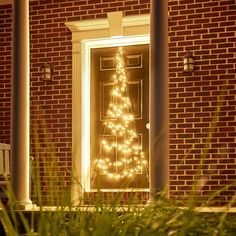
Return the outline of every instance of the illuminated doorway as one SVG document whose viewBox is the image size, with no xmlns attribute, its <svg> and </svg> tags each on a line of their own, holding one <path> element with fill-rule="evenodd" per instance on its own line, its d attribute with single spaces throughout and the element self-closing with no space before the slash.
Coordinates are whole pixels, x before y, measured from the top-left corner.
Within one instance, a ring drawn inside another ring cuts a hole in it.
<svg viewBox="0 0 236 236">
<path fill-rule="evenodd" d="M 135 191 L 145 190 L 149 188 L 148 148 L 149 144 L 149 136 L 147 126 L 149 119 L 149 47 L 148 44 L 117 47 L 95 48 L 91 49 L 91 81 L 90 85 L 91 114 L 90 131 L 91 154 L 90 156 L 91 190 L 110 191 L 130 190 Z"/>
<path fill-rule="evenodd" d="M 90 53 L 93 48 L 100 48 L 137 45 L 149 44 L 150 40 L 150 15 L 139 15 L 120 17 L 121 13 L 119 12 L 115 12 L 111 13 L 107 13 L 113 16 L 106 19 L 97 19 L 67 22 L 66 25 L 72 33 L 72 175 L 71 198 L 72 204 L 76 204 L 80 202 L 81 197 L 87 192 L 91 191 L 91 185 L 90 160 L 91 156 L 90 121 L 90 58 Z"/>
<path fill-rule="evenodd" d="M 82 114 L 83 116 L 82 120 L 84 121 L 82 127 L 83 136 L 82 145 L 83 149 L 81 162 L 81 180 L 84 192 L 96 191 L 97 187 L 105 191 L 111 189 L 115 191 L 132 189 L 136 186 L 130 186 L 125 188 L 112 185 L 108 188 L 108 183 L 103 186 L 99 186 L 100 184 L 91 185 L 94 179 L 94 175 L 92 164 L 92 160 L 96 158 L 99 152 L 98 147 L 99 137 L 94 134 L 97 133 L 95 126 L 99 127 L 99 124 L 95 125 L 94 123 L 95 117 L 100 117 L 100 113 L 101 112 L 106 113 L 105 108 L 97 110 L 92 109 L 102 105 L 94 105 L 94 101 L 100 102 L 97 104 L 102 104 L 101 99 L 102 94 L 98 91 L 102 91 L 100 87 L 101 81 L 92 76 L 97 66 L 100 68 L 100 61 L 102 61 L 102 55 L 104 55 L 105 63 L 107 64 L 112 63 L 112 59 L 109 63 L 109 58 L 114 58 L 117 48 L 122 47 L 128 50 L 126 54 L 130 55 L 131 59 L 129 63 L 141 63 L 145 62 L 146 63 L 135 67 L 144 67 L 142 68 L 126 68 L 127 74 L 131 74 L 131 82 L 133 77 L 134 83 L 143 86 L 139 87 L 140 91 L 137 91 L 135 96 L 142 95 L 139 99 L 139 104 L 138 106 L 135 100 L 133 103 L 135 108 L 136 103 L 136 110 L 140 109 L 139 113 L 137 117 L 137 121 L 141 121 L 139 117 L 143 116 L 142 112 L 145 111 L 145 117 L 143 122 L 136 122 L 138 127 L 142 123 L 143 128 L 148 122 L 148 78 L 149 42 L 149 36 L 134 36 L 132 37 L 122 37 L 109 39 L 89 40 L 83 42 L 83 61 L 82 65 L 83 69 L 82 87 L 84 102 L 83 107 L 84 109 Z M 145 133 L 146 137 L 145 142 L 141 143 L 148 157 L 147 151 L 148 149 L 148 130 L 146 129 Z M 107 74 L 107 79 L 114 74 L 114 70 L 102 69 L 102 74 Z M 145 180 L 146 184 L 140 185 L 136 190 L 145 188 L 148 192 L 148 184 Z M 144 77 L 141 76 L 140 69 L 143 71 L 143 76 L 145 75 L 145 87 L 143 84 Z M 134 81 L 137 77 L 141 78 L 138 83 Z M 139 86 L 130 86 L 131 90 L 135 87 L 138 89 Z M 143 133 L 140 142 L 143 142 L 144 138 Z M 137 56 L 136 60 L 143 60 L 140 62 L 134 62 Z M 96 80 L 99 80 L 96 86 L 94 84 Z M 95 91 L 100 94 L 94 96 Z M 99 114 L 99 115 L 91 116 L 93 114 Z M 99 61 L 91 61 L 97 59 Z M 144 87 L 146 91 L 142 91 Z"/>
</svg>

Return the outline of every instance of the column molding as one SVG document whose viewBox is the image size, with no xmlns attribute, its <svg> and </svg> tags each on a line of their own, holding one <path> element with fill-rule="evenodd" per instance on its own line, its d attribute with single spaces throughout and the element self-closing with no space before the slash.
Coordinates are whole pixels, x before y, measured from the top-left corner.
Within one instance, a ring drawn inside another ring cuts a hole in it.
<svg viewBox="0 0 236 236">
<path fill-rule="evenodd" d="M 11 122 L 11 160 L 12 164 L 11 175 L 11 180 L 14 196 L 17 204 L 22 208 L 32 204 L 30 197 L 30 157 L 29 153 L 30 145 L 30 136 L 29 132 L 30 126 L 30 90 L 29 67 L 29 0 L 23 0 L 21 1 L 15 0 L 13 2 L 13 38 L 12 78 L 12 99 Z"/>
<path fill-rule="evenodd" d="M 71 200 L 72 204 L 76 205 L 80 200 L 82 196 L 82 192 L 81 179 L 82 178 L 80 169 L 81 171 L 82 141 L 82 116 L 81 118 L 82 110 L 82 73 L 81 52 L 82 48 L 81 41 L 73 42 L 72 49 L 72 105 L 72 179 L 71 196 Z"/>
</svg>

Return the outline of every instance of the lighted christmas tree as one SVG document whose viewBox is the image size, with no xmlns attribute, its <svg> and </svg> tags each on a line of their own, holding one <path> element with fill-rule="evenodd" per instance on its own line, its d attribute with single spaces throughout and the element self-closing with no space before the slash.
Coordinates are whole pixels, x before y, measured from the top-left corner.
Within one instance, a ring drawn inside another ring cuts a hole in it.
<svg viewBox="0 0 236 236">
<path fill-rule="evenodd" d="M 147 165 L 147 161 L 145 159 L 140 142 L 140 138 L 136 132 L 134 116 L 128 90 L 128 82 L 125 69 L 124 51 L 120 46 L 115 57 L 116 69 L 116 73 L 113 79 L 113 88 L 111 91 L 111 97 L 107 113 L 107 118 L 104 124 L 104 134 L 100 142 L 100 153 L 96 162 L 97 170 L 101 175 L 105 175 L 109 178 L 119 180 L 125 178 L 131 178 L 137 174 L 142 174 Z"/>
</svg>

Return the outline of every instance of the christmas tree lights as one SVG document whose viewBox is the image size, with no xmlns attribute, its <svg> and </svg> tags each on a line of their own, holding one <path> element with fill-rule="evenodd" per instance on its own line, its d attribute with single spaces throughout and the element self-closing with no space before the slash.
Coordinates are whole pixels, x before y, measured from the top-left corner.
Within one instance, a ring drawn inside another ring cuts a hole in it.
<svg viewBox="0 0 236 236">
<path fill-rule="evenodd" d="M 112 179 L 117 180 L 134 177 L 137 174 L 142 174 L 147 165 L 140 143 L 140 138 L 136 132 L 134 116 L 132 112 L 132 106 L 128 92 L 128 82 L 125 69 L 124 53 L 123 49 L 119 47 L 115 58 L 116 66 L 116 73 L 113 78 L 113 88 L 111 92 L 111 100 L 107 112 L 107 118 L 104 124 L 104 135 L 100 142 L 100 152 L 99 157 L 96 161 L 96 166 L 99 174 L 104 175 Z"/>
</svg>

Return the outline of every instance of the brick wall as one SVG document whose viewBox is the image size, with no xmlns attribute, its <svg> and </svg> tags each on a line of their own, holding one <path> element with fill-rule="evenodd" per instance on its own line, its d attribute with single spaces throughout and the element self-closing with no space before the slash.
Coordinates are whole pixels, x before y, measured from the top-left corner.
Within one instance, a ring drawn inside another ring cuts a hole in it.
<svg viewBox="0 0 236 236">
<path fill-rule="evenodd" d="M 236 135 L 236 122 L 235 118 L 236 114 L 236 65 L 236 5 L 235 1 L 200 0 L 176 1 L 169 1 L 170 20 L 169 25 L 170 44 L 169 42 L 170 67 L 169 71 L 170 87 L 170 167 L 171 183 L 170 192 L 173 197 L 183 197 L 191 193 L 193 184 L 195 186 L 197 198 L 199 198 L 206 203 L 209 199 L 208 195 L 212 196 L 213 192 L 223 189 L 222 191 L 213 198 L 214 205 L 221 205 L 230 200 L 235 193 L 236 167 L 235 159 Z M 193 73 L 184 73 L 182 69 L 182 59 L 187 50 L 194 54 L 195 68 Z M 224 190 L 223 188 L 228 185 Z"/>
<path fill-rule="evenodd" d="M 11 78 L 11 23 L 11 6 L 0 6 L 0 142 L 6 143 L 10 143 L 10 110 L 11 90 L 10 80 Z"/>
<path fill-rule="evenodd" d="M 190 194 L 193 184 L 197 190 L 197 197 L 201 197 L 200 200 L 206 200 L 206 196 L 228 185 L 223 191 L 216 195 L 214 205 L 221 205 L 230 200 L 235 193 L 236 188 L 234 182 L 236 178 L 235 148 L 236 126 L 235 115 L 236 101 L 235 97 L 236 71 L 235 35 L 236 7 L 235 0 L 169 0 L 169 11 L 170 15 L 169 24 L 170 47 L 169 51 L 170 61 L 169 77 L 170 83 L 170 170 L 171 184 L 170 189 L 172 198 L 183 198 Z M 42 180 L 42 189 L 45 204 L 52 204 L 51 199 L 55 196 L 60 196 L 67 189 L 69 193 L 71 162 L 71 138 L 72 88 L 71 79 L 72 75 L 71 32 L 65 27 L 64 22 L 72 20 L 79 20 L 91 18 L 105 18 L 108 11 L 123 11 L 125 15 L 149 13 L 150 5 L 150 0 L 82 0 L 78 1 L 66 0 L 42 0 L 30 3 L 30 35 L 31 65 L 30 69 L 31 87 L 31 155 L 35 157 L 34 163 L 44 163 L 51 171 L 45 171 L 41 164 L 35 168 Z M 11 68 L 11 20 L 12 12 L 11 5 L 0 6 L 0 94 L 0 142 L 10 143 L 10 90 Z M 182 58 L 186 51 L 193 52 L 195 63 L 195 69 L 192 74 L 184 73 L 182 69 Z M 53 81 L 49 82 L 42 81 L 40 77 L 40 66 L 47 61 L 54 65 L 54 74 Z"/>
</svg>

